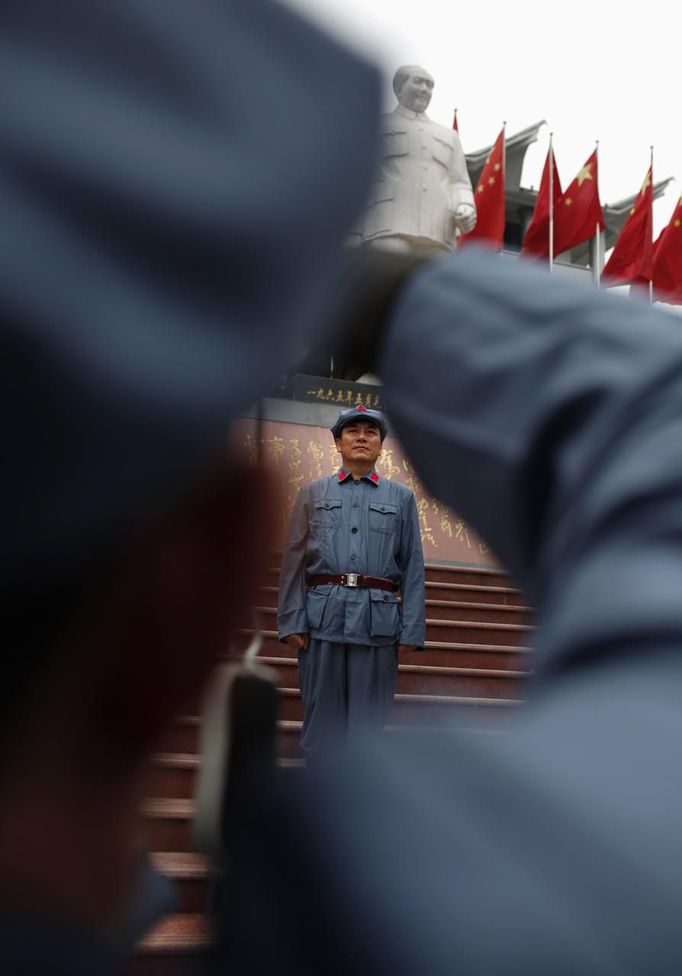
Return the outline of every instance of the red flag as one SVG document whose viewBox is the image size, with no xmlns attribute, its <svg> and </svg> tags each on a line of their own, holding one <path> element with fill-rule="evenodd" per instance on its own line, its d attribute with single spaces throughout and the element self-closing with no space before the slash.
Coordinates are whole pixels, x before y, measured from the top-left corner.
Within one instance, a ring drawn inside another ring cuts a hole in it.
<svg viewBox="0 0 682 976">
<path fill-rule="evenodd" d="M 674 304 L 682 304 L 682 196 L 681 196 L 669 223 L 661 233 L 654 247 L 653 272 L 654 296 L 658 300 Z"/>
<path fill-rule="evenodd" d="M 458 239 L 460 245 L 472 241 L 485 242 L 501 249 L 503 245 L 505 221 L 504 139 L 505 132 L 503 128 L 491 149 L 476 187 L 475 198 L 477 213 L 477 221 L 474 230 Z"/>
<path fill-rule="evenodd" d="M 601 231 L 605 228 L 598 190 L 598 168 L 597 151 L 595 150 L 585 163 L 576 177 L 559 200 L 555 209 L 554 220 L 554 253 L 557 255 L 595 236 L 597 225 Z"/>
<path fill-rule="evenodd" d="M 562 191 L 553 150 L 550 146 L 543 170 L 540 186 L 532 218 L 525 235 L 521 252 L 522 254 L 543 257 L 549 255 L 550 186 L 550 169 L 552 178 L 552 191 L 553 209 L 556 210 Z"/>
<path fill-rule="evenodd" d="M 458 123 L 457 113 L 457 109 L 454 110 L 454 111 L 452 127 L 454 131 L 459 132 Z"/>
<path fill-rule="evenodd" d="M 652 219 L 653 189 L 652 182 L 652 168 L 650 167 L 627 220 L 618 238 L 613 251 L 602 273 L 601 281 L 604 286 L 622 284 L 647 284 L 652 278 L 653 266 Z"/>
</svg>

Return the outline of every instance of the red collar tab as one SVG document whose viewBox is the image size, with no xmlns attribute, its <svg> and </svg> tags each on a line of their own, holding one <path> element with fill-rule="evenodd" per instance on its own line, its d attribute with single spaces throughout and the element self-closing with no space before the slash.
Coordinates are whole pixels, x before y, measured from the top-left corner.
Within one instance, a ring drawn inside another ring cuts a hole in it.
<svg viewBox="0 0 682 976">
<path fill-rule="evenodd" d="M 378 485 L 381 479 L 378 473 L 375 470 L 364 476 L 368 480 L 373 484 Z M 350 477 L 350 472 L 345 470 L 344 468 L 340 468 L 337 474 L 337 479 L 340 484 Z"/>
</svg>

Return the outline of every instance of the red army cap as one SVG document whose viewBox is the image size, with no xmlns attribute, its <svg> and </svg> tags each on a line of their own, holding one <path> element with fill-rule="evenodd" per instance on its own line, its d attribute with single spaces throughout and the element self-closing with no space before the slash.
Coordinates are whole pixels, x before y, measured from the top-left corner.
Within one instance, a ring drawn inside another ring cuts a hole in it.
<svg viewBox="0 0 682 976">
<path fill-rule="evenodd" d="M 339 438 L 342 428 L 350 423 L 360 420 L 373 423 L 379 428 L 381 438 L 382 442 L 388 434 L 388 427 L 385 419 L 382 413 L 376 410 L 370 409 L 361 404 L 359 404 L 353 407 L 341 410 L 337 419 L 331 431 L 335 439 Z"/>
</svg>

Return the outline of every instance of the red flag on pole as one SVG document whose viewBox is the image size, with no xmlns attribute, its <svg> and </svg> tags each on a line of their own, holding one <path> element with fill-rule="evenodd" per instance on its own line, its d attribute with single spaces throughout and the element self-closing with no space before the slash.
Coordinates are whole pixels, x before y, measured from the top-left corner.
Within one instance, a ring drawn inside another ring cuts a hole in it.
<svg viewBox="0 0 682 976">
<path fill-rule="evenodd" d="M 503 245 L 505 221 L 505 204 L 504 143 L 505 131 L 503 127 L 489 154 L 476 187 L 475 198 L 477 213 L 476 225 L 473 231 L 460 237 L 459 246 L 470 241 L 485 242 L 501 250 Z"/>
<path fill-rule="evenodd" d="M 557 203 L 554 216 L 554 253 L 557 255 L 595 236 L 597 225 L 602 232 L 605 228 L 598 190 L 598 159 L 596 149 L 585 163 L 576 177 Z"/>
<path fill-rule="evenodd" d="M 459 132 L 458 124 L 457 109 L 454 110 L 453 118 L 453 122 L 452 127 L 454 131 Z"/>
<path fill-rule="evenodd" d="M 653 270 L 653 280 L 654 296 L 657 300 L 674 304 L 682 304 L 682 196 L 681 196 L 669 223 L 659 236 L 654 247 Z"/>
<path fill-rule="evenodd" d="M 602 273 L 602 281 L 605 286 L 621 284 L 647 284 L 652 278 L 653 266 L 652 217 L 653 191 L 652 178 L 652 167 L 650 167 L 627 220 L 619 236 L 613 251 Z"/>
<path fill-rule="evenodd" d="M 539 190 L 532 218 L 525 234 L 521 254 L 542 257 L 549 255 L 550 196 L 550 180 L 551 178 L 553 206 L 555 210 L 561 195 L 561 186 L 553 150 L 550 145 L 544 166 Z"/>
</svg>

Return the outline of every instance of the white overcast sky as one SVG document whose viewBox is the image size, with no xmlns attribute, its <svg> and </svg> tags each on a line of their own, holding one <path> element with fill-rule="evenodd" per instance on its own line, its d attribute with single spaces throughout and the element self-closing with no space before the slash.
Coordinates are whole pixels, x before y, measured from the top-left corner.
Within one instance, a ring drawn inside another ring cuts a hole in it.
<svg viewBox="0 0 682 976">
<path fill-rule="evenodd" d="M 419 63 L 433 75 L 436 85 L 428 115 L 436 121 L 450 126 L 454 107 L 459 109 L 460 131 L 466 153 L 491 145 L 506 119 L 508 136 L 543 118 L 548 122 L 526 154 L 522 185 L 538 187 L 551 130 L 554 134 L 555 156 L 563 188 L 571 182 L 599 139 L 599 185 L 602 204 L 613 203 L 638 191 L 649 165 L 650 145 L 654 145 L 654 181 L 675 176 L 662 199 L 654 203 L 654 234 L 666 224 L 682 191 L 682 129 L 680 122 L 681 13 L 675 0 L 639 2 L 600 0 L 553 5 L 550 0 L 492 1 L 466 4 L 429 0 L 287 0 L 293 6 L 303 10 L 375 61 L 385 72 L 387 110 L 394 106 L 389 80 L 398 64 Z"/>
</svg>

